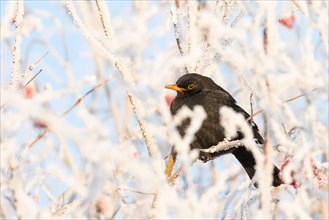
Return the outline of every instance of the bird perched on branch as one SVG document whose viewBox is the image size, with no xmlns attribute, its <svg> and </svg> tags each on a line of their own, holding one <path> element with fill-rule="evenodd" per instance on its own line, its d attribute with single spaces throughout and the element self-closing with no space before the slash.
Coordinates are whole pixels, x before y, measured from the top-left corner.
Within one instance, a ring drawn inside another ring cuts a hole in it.
<svg viewBox="0 0 329 220">
<path fill-rule="evenodd" d="M 237 104 L 234 98 L 225 90 L 216 84 L 213 80 L 208 77 L 193 73 L 184 75 L 177 80 L 176 84 L 167 85 L 165 88 L 177 91 L 177 95 L 171 104 L 170 109 L 171 112 L 174 116 L 184 105 L 191 109 L 197 105 L 202 105 L 207 115 L 207 116 L 200 128 L 195 134 L 194 139 L 190 145 L 190 149 L 207 149 L 218 144 L 226 139 L 224 127 L 220 124 L 220 108 L 224 106 L 232 108 L 236 112 L 242 114 L 246 120 L 250 120 L 250 115 L 239 106 Z M 244 146 L 240 146 L 236 147 L 232 147 L 226 150 L 212 153 L 199 151 L 199 159 L 205 162 L 227 153 L 232 153 L 241 164 L 251 180 L 256 172 L 255 167 L 256 163 L 253 154 Z M 177 128 L 181 136 L 184 137 L 186 130 L 191 122 L 191 118 L 185 118 Z M 173 148 L 166 170 L 166 175 L 170 176 L 173 165 L 175 162 L 177 154 Z M 263 144 L 264 140 L 260 134 L 257 126 L 255 123 L 251 123 L 254 138 L 259 144 Z M 279 177 L 280 170 L 274 165 L 272 186 L 278 186 L 282 183 Z M 243 134 L 238 131 L 234 140 L 243 139 Z"/>
</svg>

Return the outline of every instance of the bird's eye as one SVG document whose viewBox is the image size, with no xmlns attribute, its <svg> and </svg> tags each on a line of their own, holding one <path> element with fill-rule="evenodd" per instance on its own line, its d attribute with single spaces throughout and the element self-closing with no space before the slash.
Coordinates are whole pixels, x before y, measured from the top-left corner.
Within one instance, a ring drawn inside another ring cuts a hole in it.
<svg viewBox="0 0 329 220">
<path fill-rule="evenodd" d="M 191 90 L 194 88 L 194 84 L 190 84 L 189 86 L 188 84 L 188 89 Z"/>
</svg>

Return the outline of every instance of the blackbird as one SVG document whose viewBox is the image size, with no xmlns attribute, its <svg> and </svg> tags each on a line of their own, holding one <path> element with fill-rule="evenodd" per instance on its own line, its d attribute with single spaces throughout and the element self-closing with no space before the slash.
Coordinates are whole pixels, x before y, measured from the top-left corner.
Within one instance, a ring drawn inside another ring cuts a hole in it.
<svg viewBox="0 0 329 220">
<path fill-rule="evenodd" d="M 224 106 L 232 108 L 236 112 L 240 113 L 244 116 L 246 120 L 250 120 L 250 115 L 239 106 L 237 104 L 234 98 L 225 90 L 219 86 L 210 78 L 195 73 L 191 73 L 182 76 L 177 80 L 176 84 L 167 85 L 165 88 L 177 91 L 177 95 L 172 102 L 170 108 L 172 115 L 175 115 L 184 105 L 191 109 L 196 105 L 202 105 L 207 115 L 207 116 L 200 128 L 195 134 L 194 139 L 190 145 L 190 149 L 207 149 L 217 144 L 226 138 L 224 130 L 220 123 L 220 108 Z M 250 179 L 252 179 L 256 171 L 254 167 L 256 163 L 252 153 L 243 146 L 239 146 L 218 152 L 212 153 L 199 152 L 199 159 L 205 162 L 227 153 L 232 153 L 241 164 L 247 173 Z M 251 123 L 252 128 L 255 141 L 261 145 L 264 141 L 255 123 Z M 280 170 L 274 165 L 272 186 L 278 186 L 282 183 L 279 177 Z M 177 128 L 181 136 L 184 137 L 185 131 L 192 120 L 188 118 L 183 120 L 181 124 Z M 236 141 L 243 138 L 243 134 L 237 131 Z M 176 151 L 173 149 L 171 154 L 172 158 L 176 159 Z"/>
</svg>

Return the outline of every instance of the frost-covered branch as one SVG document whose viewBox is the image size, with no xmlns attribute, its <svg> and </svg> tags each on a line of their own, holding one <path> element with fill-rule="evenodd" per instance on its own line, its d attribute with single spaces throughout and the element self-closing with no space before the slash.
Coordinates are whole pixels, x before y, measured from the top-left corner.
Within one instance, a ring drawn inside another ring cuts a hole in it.
<svg viewBox="0 0 329 220">
<path fill-rule="evenodd" d="M 22 34 L 21 27 L 24 14 L 24 1 L 17 0 L 16 2 L 17 6 L 17 9 L 15 17 L 15 23 L 16 29 L 15 38 L 15 42 L 13 48 L 13 57 L 11 73 L 11 81 L 10 83 L 15 87 L 13 88 L 17 87 L 17 85 L 19 78 L 20 65 L 21 51 Z"/>
<path fill-rule="evenodd" d="M 104 1 L 95 0 L 96 2 L 97 7 L 101 21 L 104 31 L 104 32 L 108 38 L 111 38 L 113 35 L 113 29 L 112 29 L 110 17 L 108 9 Z"/>
<path fill-rule="evenodd" d="M 85 36 L 87 40 L 90 40 L 91 44 L 97 48 L 117 69 L 121 75 L 122 78 L 125 82 L 127 86 L 127 94 L 130 102 L 141 130 L 142 135 L 145 141 L 149 155 L 150 156 L 153 154 L 154 148 L 152 145 L 156 145 L 152 141 L 151 135 L 147 132 L 138 107 L 137 106 L 136 101 L 133 95 L 132 96 L 131 88 L 134 84 L 132 80 L 132 76 L 130 72 L 127 68 L 125 62 L 124 64 L 123 59 L 114 55 L 99 42 L 97 40 L 88 30 L 84 25 L 81 20 L 78 16 L 73 6 L 71 1 L 65 1 L 65 4 L 70 13 L 69 13 L 72 17 L 74 22 L 81 31 L 84 36 Z M 109 22 L 107 19 L 107 23 Z"/>
<path fill-rule="evenodd" d="M 200 149 L 200 151 L 208 153 L 213 153 L 227 150 L 233 147 L 238 147 L 242 145 L 241 140 L 236 140 L 232 141 L 225 141 L 221 142 L 218 144 L 207 149 Z"/>
</svg>

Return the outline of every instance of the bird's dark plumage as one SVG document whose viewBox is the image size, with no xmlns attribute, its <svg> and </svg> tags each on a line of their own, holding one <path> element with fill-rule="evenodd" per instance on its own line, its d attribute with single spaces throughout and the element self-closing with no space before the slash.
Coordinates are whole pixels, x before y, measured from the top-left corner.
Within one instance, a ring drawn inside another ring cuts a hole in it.
<svg viewBox="0 0 329 220">
<path fill-rule="evenodd" d="M 166 88 L 177 91 L 177 95 L 170 106 L 171 113 L 175 115 L 181 107 L 186 106 L 193 110 L 194 106 L 199 105 L 203 106 L 207 116 L 198 132 L 196 132 L 195 137 L 190 146 L 193 149 L 207 149 L 215 145 L 224 140 L 225 136 L 224 128 L 220 125 L 220 108 L 224 106 L 232 108 L 235 111 L 242 114 L 247 119 L 251 116 L 239 106 L 238 106 L 234 98 L 229 93 L 219 86 L 210 78 L 194 73 L 184 75 L 177 80 L 176 84 L 172 85 L 167 85 Z M 232 153 L 242 165 L 251 179 L 255 173 L 255 160 L 252 153 L 243 146 L 240 146 L 236 148 L 234 147 L 224 151 L 217 152 L 212 154 L 200 152 L 199 159 L 205 162 L 227 153 Z M 278 186 L 282 183 L 279 178 L 279 169 L 274 166 L 272 186 Z M 189 125 L 190 119 L 187 118 L 177 127 L 180 134 L 183 138 L 186 129 Z M 254 127 L 252 127 L 255 140 L 262 145 L 263 139 L 259 132 L 256 124 L 252 123 Z M 243 137 L 242 133 L 237 132 L 235 139 L 242 139 Z"/>
</svg>

